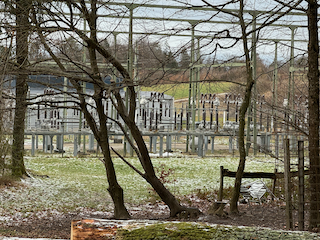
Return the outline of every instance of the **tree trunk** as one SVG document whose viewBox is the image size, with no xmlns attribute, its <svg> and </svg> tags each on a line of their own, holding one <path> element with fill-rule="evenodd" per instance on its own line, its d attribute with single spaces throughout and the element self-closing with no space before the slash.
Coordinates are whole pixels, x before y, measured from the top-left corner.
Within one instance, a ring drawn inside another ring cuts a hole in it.
<svg viewBox="0 0 320 240">
<path fill-rule="evenodd" d="M 94 97 L 99 118 L 99 123 L 100 127 L 97 127 L 94 123 L 92 115 L 87 111 L 86 105 L 82 104 L 82 109 L 85 115 L 86 119 L 90 126 L 100 147 L 104 156 L 104 164 L 106 172 L 108 183 L 109 184 L 108 191 L 112 198 L 114 205 L 114 217 L 117 219 L 129 219 L 130 216 L 124 204 L 123 191 L 117 180 L 115 171 L 110 152 L 109 139 L 107 125 L 107 119 L 106 115 L 104 111 L 103 98 L 103 90 L 99 84 L 100 83 L 103 87 L 103 82 L 101 78 L 97 63 L 96 51 L 92 44 L 88 43 L 88 48 L 90 63 L 92 70 L 92 76 L 95 80 L 94 89 Z M 93 42 L 98 43 L 96 32 L 97 9 L 96 5 L 97 1 L 92 1 L 91 6 L 91 12 L 84 10 L 86 20 L 88 21 L 90 30 L 90 38 Z M 85 103 L 85 100 L 82 96 L 82 103 Z M 82 7 L 85 8 L 85 5 L 82 1 Z"/>
<path fill-rule="evenodd" d="M 319 53 L 318 30 L 317 22 L 317 14 L 318 6 L 316 0 L 308 0 L 308 29 L 309 33 L 308 56 L 308 70 L 309 92 L 308 104 L 309 114 L 309 147 L 310 169 L 310 175 L 309 179 L 310 183 L 310 219 L 309 228 L 311 229 L 319 226 L 320 222 L 320 180 L 319 141 L 319 71 L 318 69 L 319 65 L 318 61 Z"/>
<path fill-rule="evenodd" d="M 129 109 L 126 108 L 121 97 L 118 89 L 115 89 L 113 92 L 117 100 L 115 107 L 130 130 L 133 137 L 138 147 L 141 156 L 140 161 L 145 172 L 144 177 L 151 185 L 161 198 L 170 208 L 170 216 L 174 216 L 178 213 L 185 211 L 189 215 L 196 215 L 200 214 L 199 209 L 187 208 L 180 205 L 177 200 L 165 186 L 161 182 L 156 176 L 149 154 L 141 133 L 135 123 L 136 95 L 133 82 L 128 72 L 119 61 L 116 60 L 108 51 L 101 47 L 96 38 L 91 37 L 89 38 L 84 34 L 78 31 L 78 34 L 88 43 L 88 49 L 96 50 L 117 69 L 124 78 L 124 82 L 128 82 L 127 88 L 130 94 L 129 97 Z M 95 24 L 89 24 L 91 32 L 94 34 Z M 85 17 L 87 21 L 95 19 L 87 14 Z M 96 136 L 98 143 L 101 136 Z M 109 168 L 111 176 L 114 173 Z M 101 84 L 103 87 L 103 83 L 98 83 L 94 86 Z M 91 4 L 91 8 L 95 6 L 95 4 Z M 99 126 L 105 126 L 101 122 Z M 99 110 L 98 104 L 97 106 L 98 112 Z M 111 165 L 107 165 L 108 169 Z M 84 2 L 82 6 L 85 6 Z M 92 72 L 96 73 L 98 72 L 94 71 Z M 116 184 L 112 186 L 116 187 Z M 96 101 L 97 104 L 99 101 Z"/>
<path fill-rule="evenodd" d="M 114 217 L 117 219 L 130 219 L 130 216 L 124 204 L 123 190 L 119 184 L 118 184 L 115 171 L 110 152 L 110 149 L 108 135 L 107 133 L 105 134 L 100 134 L 101 136 L 103 135 L 103 139 L 101 139 L 100 144 L 104 157 L 104 164 L 109 185 L 108 190 L 109 193 L 112 198 L 114 205 Z"/>
<path fill-rule="evenodd" d="M 154 169 L 152 162 L 150 158 L 148 150 L 141 133 L 134 121 L 134 119 L 129 118 L 123 111 L 119 111 L 119 113 L 127 125 L 130 130 L 140 152 L 141 156 L 140 160 L 142 165 L 145 172 L 144 177 L 147 181 L 157 193 L 164 203 L 169 207 L 170 211 L 170 217 L 173 217 L 180 213 L 184 212 L 188 216 L 196 216 L 201 214 L 200 210 L 196 208 L 188 208 L 180 205 L 180 204 L 172 193 L 167 189 L 156 175 Z M 120 96 L 118 94 L 118 100 Z"/>
<path fill-rule="evenodd" d="M 251 60 L 249 54 L 248 42 L 245 23 L 243 17 L 243 6 L 244 8 L 243 0 L 241 0 L 240 5 L 239 18 L 242 31 L 243 46 L 244 48 L 246 63 L 246 77 L 247 81 L 246 86 L 244 98 L 243 102 L 240 108 L 239 117 L 239 152 L 240 158 L 235 180 L 235 183 L 230 203 L 230 213 L 238 213 L 238 201 L 239 197 L 242 178 L 245 167 L 246 156 L 246 152 L 244 140 L 245 122 L 245 116 L 251 101 L 251 90 L 253 86 L 254 80 L 252 75 Z"/>
<path fill-rule="evenodd" d="M 230 212 L 233 213 L 238 213 L 238 207 L 237 203 L 239 198 L 240 192 L 241 182 L 245 167 L 246 153 L 245 145 L 244 141 L 245 135 L 244 137 L 245 125 L 245 118 L 246 112 L 249 106 L 251 97 L 251 91 L 253 83 L 253 81 L 251 80 L 247 84 L 244 100 L 241 106 L 239 116 L 239 134 L 238 132 L 239 140 L 239 154 L 240 156 L 238 168 L 236 174 L 235 183 L 230 203 Z M 251 75 L 252 80 L 252 75 L 250 73 L 249 76 Z"/>
<path fill-rule="evenodd" d="M 26 98 L 28 89 L 27 82 L 28 75 L 26 74 L 18 73 L 16 77 L 16 96 L 15 111 L 13 131 L 12 159 L 12 175 L 16 177 L 21 177 L 26 174 L 26 168 L 25 170 L 23 155 L 24 157 L 24 139 L 25 121 L 25 117 L 27 106 Z M 30 0 L 17 0 L 16 13 L 16 55 L 17 63 L 22 70 L 27 63 L 28 59 L 28 46 L 29 24 L 28 16 L 29 16 Z"/>
</svg>

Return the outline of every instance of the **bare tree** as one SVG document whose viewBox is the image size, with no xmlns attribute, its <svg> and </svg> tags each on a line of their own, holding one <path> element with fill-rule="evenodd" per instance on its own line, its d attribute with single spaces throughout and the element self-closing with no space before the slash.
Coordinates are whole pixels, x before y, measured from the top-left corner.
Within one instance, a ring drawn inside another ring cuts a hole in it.
<svg viewBox="0 0 320 240">
<path fill-rule="evenodd" d="M 120 121 L 113 119 L 122 129 L 127 138 L 138 157 L 143 168 L 143 172 L 130 164 L 120 155 L 119 156 L 151 185 L 165 203 L 169 206 L 170 212 L 170 216 L 174 216 L 184 211 L 188 214 L 196 215 L 200 213 L 198 209 L 183 207 L 174 196 L 163 184 L 156 175 L 148 150 L 142 135 L 135 122 L 136 98 L 135 87 L 136 83 L 129 72 L 97 39 L 97 21 L 98 17 L 97 10 L 105 7 L 94 0 L 92 0 L 88 3 L 83 0 L 80 1 L 68 1 L 66 6 L 59 8 L 69 10 L 70 15 L 62 17 L 62 14 L 55 14 L 48 8 L 45 10 L 52 16 L 51 25 L 55 32 L 61 32 L 62 35 L 71 32 L 76 33 L 78 39 L 82 39 L 85 48 L 87 49 L 90 63 L 90 67 L 82 64 L 66 56 L 67 60 L 60 57 L 53 51 L 49 41 L 45 36 L 48 31 L 41 22 L 38 22 L 37 17 L 33 17 L 33 21 L 43 45 L 60 70 L 56 72 L 52 71 L 52 74 L 68 77 L 76 90 L 79 101 L 79 106 L 85 117 L 88 124 L 93 132 L 96 139 L 103 152 L 105 166 L 109 185 L 108 189 L 115 205 L 115 209 L 114 213 L 116 218 L 129 218 L 128 213 L 124 205 L 122 189 L 118 183 L 111 156 L 106 122 L 107 116 L 104 110 L 103 102 L 106 98 L 110 99 L 133 137 L 132 142 Z M 104 60 L 119 72 L 123 78 L 122 83 L 108 85 L 103 80 L 103 75 L 97 64 L 97 54 L 103 56 Z M 74 14 L 75 10 L 81 12 L 89 27 L 89 36 L 83 31 L 76 27 Z M 94 92 L 93 96 L 89 96 L 82 92 L 81 83 L 83 81 L 89 82 L 94 84 Z M 87 108 L 92 105 L 88 101 L 91 97 L 94 101 L 94 106 L 98 114 L 98 122 L 96 122 L 92 114 Z M 128 106 L 126 106 L 120 93 L 120 88 L 127 87 L 128 101 Z M 78 74 L 70 74 L 66 65 L 71 63 L 78 68 Z M 35 67 L 34 71 L 41 72 L 40 68 Z"/>
<path fill-rule="evenodd" d="M 248 29 L 256 23 L 258 15 L 253 11 L 251 13 L 252 20 L 248 21 L 245 17 L 246 3 L 242 0 L 226 2 L 226 3 L 219 5 L 214 5 L 211 1 L 201 0 L 205 5 L 212 8 L 218 12 L 231 16 L 238 21 L 241 29 L 239 37 L 232 37 L 228 28 L 217 33 L 217 37 L 221 37 L 221 34 L 226 34 L 226 38 L 233 38 L 236 42 L 240 40 L 242 41 L 244 56 L 246 66 L 244 95 L 242 104 L 240 108 L 239 117 L 239 130 L 238 134 L 239 144 L 239 155 L 240 153 L 239 163 L 236 175 L 234 187 L 230 203 L 230 213 L 238 213 L 238 201 L 240 194 L 240 188 L 245 167 L 247 150 L 245 146 L 245 135 L 246 113 L 251 103 L 252 89 L 256 80 L 253 75 L 252 62 L 256 56 L 255 52 L 256 44 L 256 39 L 262 29 L 270 25 L 284 16 L 291 11 L 293 7 L 299 5 L 300 1 L 295 2 L 291 5 L 282 6 L 284 5 L 277 6 L 272 10 L 281 14 L 270 15 L 264 19 L 261 14 L 259 17 L 263 19 L 259 27 L 255 27 L 252 29 Z M 224 9 L 231 4 L 239 4 L 238 12 L 229 11 Z M 253 34 L 253 43 L 250 49 L 249 45 L 249 35 Z M 219 44 L 217 44 L 214 51 L 218 48 L 223 47 Z M 281 10 L 285 10 L 282 13 Z"/>
</svg>

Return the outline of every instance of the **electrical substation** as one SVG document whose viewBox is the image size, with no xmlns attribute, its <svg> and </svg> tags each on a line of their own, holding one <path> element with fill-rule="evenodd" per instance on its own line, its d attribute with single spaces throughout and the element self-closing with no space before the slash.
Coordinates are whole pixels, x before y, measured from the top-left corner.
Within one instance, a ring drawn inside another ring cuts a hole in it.
<svg viewBox="0 0 320 240">
<path fill-rule="evenodd" d="M 201 73 L 216 68 L 245 68 L 245 63 L 240 61 L 236 62 L 204 63 L 200 60 L 210 43 L 226 43 L 239 29 L 236 23 L 218 17 L 215 9 L 207 7 L 187 7 L 180 5 L 132 4 L 121 2 L 110 2 L 106 3 L 110 9 L 121 9 L 121 16 L 109 13 L 100 15 L 98 19 L 103 19 L 99 34 L 111 36 L 116 47 L 117 40 L 125 37 L 128 44 L 127 62 L 124 64 L 134 81 L 138 82 L 144 69 L 139 66 L 138 50 L 135 46 L 136 37 L 149 36 L 164 38 L 169 42 L 185 41 L 187 49 L 190 53 L 190 64 L 183 72 L 188 72 L 189 84 L 189 95 L 186 101 L 178 105 L 179 100 L 165 92 L 141 91 L 137 83 L 137 94 L 135 120 L 137 125 L 149 144 L 150 152 L 157 153 L 161 156 L 166 152 L 174 151 L 174 141 L 185 145 L 184 151 L 189 151 L 202 157 L 214 152 L 215 136 L 228 138 L 230 152 L 237 148 L 237 134 L 239 126 L 239 112 L 243 99 L 242 93 L 232 93 L 202 92 L 200 85 L 204 80 Z M 307 102 L 295 87 L 295 78 L 302 78 L 306 76 L 305 70 L 294 63 L 296 44 L 306 46 L 305 33 L 307 29 L 305 25 L 305 15 L 290 11 L 287 18 L 280 18 L 265 28 L 271 33 L 257 37 L 256 30 L 264 23 L 258 17 L 266 12 L 252 9 L 245 12 L 248 27 L 252 28 L 252 33 L 248 34 L 252 61 L 253 77 L 258 84 L 257 67 L 257 54 L 266 55 L 273 61 L 271 96 L 266 101 L 266 96 L 260 94 L 254 85 L 252 98 L 246 121 L 246 139 L 247 147 L 252 149 L 255 154 L 259 151 L 268 152 L 278 156 L 284 135 L 291 138 L 293 148 L 298 142 L 306 137 L 299 132 L 305 131 L 308 115 Z M 31 150 L 33 156 L 38 148 L 46 152 L 64 152 L 64 136 L 72 136 L 75 156 L 79 152 L 97 149 L 93 135 L 82 114 L 76 107 L 77 100 L 70 91 L 68 79 L 64 77 L 59 88 L 42 87 L 38 89 L 30 88 L 29 94 L 32 104 L 28 106 L 25 135 L 32 137 Z M 112 103 L 112 95 L 105 98 L 104 107 L 108 117 L 108 127 L 112 140 L 117 143 L 124 143 L 124 153 L 132 153 L 122 131 L 112 119 L 122 122 Z M 289 56 L 286 88 L 287 94 L 279 99 L 278 88 L 279 53 L 284 47 Z M 113 74 L 108 75 L 109 80 L 119 78 L 110 64 L 98 63 Z M 228 51 L 238 53 L 242 46 L 235 44 Z M 88 100 L 92 90 L 84 84 L 83 87 Z M 85 22 L 78 16 L 83 32 L 87 31 Z M 120 90 L 125 102 L 126 90 L 125 86 Z M 90 111 L 95 112 L 94 101 L 87 100 L 92 103 Z M 39 146 L 39 136 L 43 137 L 43 146 Z M 181 27 L 182 31 L 173 31 L 177 25 Z M 238 13 L 238 9 L 228 9 L 229 12 Z M 267 45 L 269 50 L 261 50 L 263 44 Z M 106 24 L 113 21 L 120 24 Z M 163 16 L 165 11 L 170 17 Z M 145 22 L 143 31 L 141 22 Z M 230 27 L 230 31 L 221 31 Z M 204 29 L 215 29 L 210 32 Z"/>
</svg>

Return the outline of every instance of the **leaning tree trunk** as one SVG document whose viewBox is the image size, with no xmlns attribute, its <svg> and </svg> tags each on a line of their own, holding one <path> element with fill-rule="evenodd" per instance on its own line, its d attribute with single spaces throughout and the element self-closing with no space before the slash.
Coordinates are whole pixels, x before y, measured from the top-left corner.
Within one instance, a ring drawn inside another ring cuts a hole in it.
<svg viewBox="0 0 320 240">
<path fill-rule="evenodd" d="M 310 185 L 310 207 L 309 228 L 311 229 L 319 226 L 320 222 L 320 172 L 319 145 L 319 71 L 318 69 L 319 65 L 318 61 L 319 53 L 318 28 L 317 23 L 318 22 L 317 15 L 318 6 L 316 0 L 308 0 L 308 29 L 309 33 L 308 56 L 308 71 L 309 93 L 308 101 L 309 117 L 309 147 L 310 169 L 310 175 L 309 179 Z"/>
<path fill-rule="evenodd" d="M 26 100 L 28 87 L 27 82 L 28 74 L 18 73 L 16 77 L 16 95 L 15 110 L 13 132 L 12 159 L 12 175 L 16 177 L 21 177 L 26 174 L 26 168 L 25 170 L 23 155 L 24 157 L 24 139 L 25 121 L 25 117 L 27 106 Z M 29 24 L 28 16 L 29 16 L 30 0 L 17 0 L 16 11 L 16 57 L 18 65 L 22 70 L 27 63 L 28 59 L 28 46 Z"/>
<path fill-rule="evenodd" d="M 134 84 L 128 72 L 120 62 L 105 49 L 101 47 L 96 39 L 87 37 L 86 35 L 79 31 L 77 31 L 80 37 L 87 42 L 88 46 L 97 51 L 109 62 L 117 69 L 124 79 L 124 83 L 128 84 L 127 87 L 130 93 L 130 102 L 129 111 L 124 105 L 118 89 L 116 89 L 113 92 L 118 102 L 114 104 L 116 108 L 121 117 L 129 128 L 137 145 L 142 157 L 140 159 L 142 167 L 143 166 L 145 173 L 144 177 L 151 185 L 165 203 L 169 206 L 170 210 L 170 215 L 173 216 L 185 210 L 187 214 L 197 215 L 201 212 L 197 209 L 187 208 L 180 205 L 177 200 L 165 186 L 161 182 L 156 176 L 154 170 L 149 154 L 141 133 L 136 125 L 134 121 L 136 99 L 136 95 L 134 89 Z M 89 19 L 89 16 L 86 16 L 86 19 Z"/>
<path fill-rule="evenodd" d="M 115 170 L 112 159 L 110 151 L 109 140 L 107 125 L 107 118 L 104 112 L 104 106 L 102 102 L 103 98 L 103 93 L 102 89 L 95 85 L 94 88 L 95 91 L 94 98 L 96 105 L 100 123 L 100 127 L 99 132 L 95 131 L 95 137 L 98 143 L 101 148 L 104 158 L 104 164 L 106 172 L 108 183 L 108 191 L 113 201 L 114 205 L 114 217 L 117 219 L 130 219 L 130 215 L 127 210 L 124 204 L 124 196 L 122 187 L 118 183 Z M 90 121 L 91 129 L 97 129 L 91 124 L 93 123 L 92 118 L 89 119 L 90 116 L 88 111 L 84 111 L 86 116 L 87 122 Z M 90 56 L 95 55 L 94 51 L 93 53 L 89 53 Z"/>
<path fill-rule="evenodd" d="M 138 128 L 134 122 L 131 122 L 129 125 L 127 121 L 127 124 L 134 138 L 139 150 L 141 157 L 142 164 L 145 171 L 145 177 L 146 181 L 150 184 L 157 193 L 164 203 L 169 207 L 170 211 L 170 216 L 173 217 L 182 212 L 185 212 L 187 215 L 196 216 L 200 214 L 200 210 L 196 208 L 188 208 L 180 205 L 180 204 L 175 197 L 163 184 L 160 180 L 155 174 L 154 168 L 146 145 Z"/>
<path fill-rule="evenodd" d="M 195 208 L 188 208 L 181 205 L 180 204 L 172 193 L 167 189 L 156 175 L 154 169 L 147 147 L 141 133 L 134 120 L 134 114 L 131 114 L 127 115 L 122 101 L 119 93 L 115 93 L 118 103 L 118 112 L 128 127 L 134 139 L 140 154 L 140 161 L 145 173 L 143 176 L 145 179 L 152 187 L 157 193 L 164 203 L 169 207 L 170 211 L 170 216 L 173 217 L 184 211 L 187 216 L 196 216 L 201 213 L 199 209 Z M 135 93 L 133 87 L 129 87 L 129 89 L 131 96 L 130 104 L 135 104 L 132 102 L 135 101 Z M 132 105 L 131 110 L 135 107 Z"/>
</svg>

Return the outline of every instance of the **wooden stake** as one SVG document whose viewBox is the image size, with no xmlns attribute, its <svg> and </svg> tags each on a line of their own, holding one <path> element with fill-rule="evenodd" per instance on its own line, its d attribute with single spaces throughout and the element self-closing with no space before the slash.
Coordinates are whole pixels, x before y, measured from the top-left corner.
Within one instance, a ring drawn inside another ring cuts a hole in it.
<svg viewBox="0 0 320 240">
<path fill-rule="evenodd" d="M 223 176 L 224 178 L 223 174 L 223 171 L 224 167 L 222 166 L 220 166 L 220 187 L 219 192 L 218 201 L 222 201 L 223 197 Z"/>
<path fill-rule="evenodd" d="M 298 230 L 303 231 L 304 229 L 304 194 L 305 190 L 304 183 L 304 142 L 302 141 L 298 141 L 298 160 L 299 182 L 299 192 L 298 219 Z"/>
<path fill-rule="evenodd" d="M 284 172 L 285 186 L 285 190 L 286 210 L 286 229 L 288 230 L 292 230 L 293 228 L 292 209 L 291 189 L 290 167 L 290 150 L 289 139 L 285 139 L 284 142 Z"/>
</svg>

